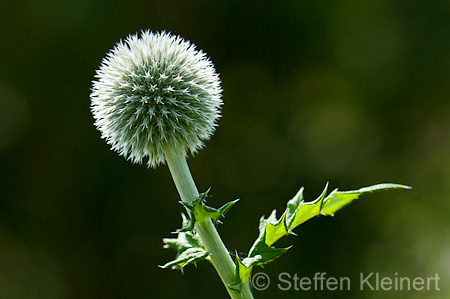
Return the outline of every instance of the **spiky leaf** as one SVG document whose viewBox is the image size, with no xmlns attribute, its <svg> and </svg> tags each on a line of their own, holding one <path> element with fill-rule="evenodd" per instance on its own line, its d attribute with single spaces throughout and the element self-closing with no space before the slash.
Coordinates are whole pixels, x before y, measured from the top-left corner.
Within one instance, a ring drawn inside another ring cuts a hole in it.
<svg viewBox="0 0 450 299">
<path fill-rule="evenodd" d="M 324 202 L 321 212 L 324 216 L 325 215 L 333 216 L 335 212 L 359 197 L 361 195 L 374 192 L 376 191 L 394 189 L 411 189 L 411 187 L 405 185 L 388 183 L 384 183 L 366 187 L 364 187 L 357 190 L 347 191 L 338 191 L 336 189 L 328 195 Z"/>
<path fill-rule="evenodd" d="M 200 194 L 192 203 L 192 205 L 181 202 L 190 212 L 190 220 L 182 213 L 182 228 L 176 231 L 177 238 L 169 238 L 163 239 L 166 248 L 171 248 L 177 251 L 176 259 L 167 263 L 161 267 L 166 268 L 171 267 L 175 269 L 181 269 L 189 264 L 194 264 L 199 261 L 203 260 L 208 257 L 209 253 L 207 252 L 198 235 L 194 230 L 195 224 L 210 219 L 217 221 L 220 217 L 224 217 L 225 213 L 239 200 L 236 200 L 229 202 L 217 209 L 207 206 L 205 200 L 209 191 Z"/>
<path fill-rule="evenodd" d="M 243 264 L 239 257 L 237 257 L 236 260 L 236 282 L 232 283 L 228 285 L 231 289 L 235 290 L 240 291 L 242 287 L 242 284 L 247 283 L 248 283 L 250 277 L 251 271 L 251 267 L 249 268 Z"/>
<path fill-rule="evenodd" d="M 188 264 L 194 264 L 198 262 L 207 258 L 209 254 L 206 250 L 197 233 L 193 231 L 183 231 L 179 230 L 177 233 L 177 238 L 167 238 L 163 239 L 165 246 L 163 247 L 168 248 L 175 249 L 177 252 L 176 258 L 162 266 L 162 268 L 170 268 L 181 270 Z M 188 227 L 188 221 L 185 215 L 182 213 L 182 227 Z"/>
<path fill-rule="evenodd" d="M 201 248 L 193 247 L 187 249 L 177 256 L 175 260 L 169 262 L 162 266 L 162 268 L 167 268 L 171 267 L 175 269 L 180 269 L 180 270 L 189 264 L 195 264 L 195 263 L 203 260 L 208 257 L 209 253 L 205 250 Z"/>
<path fill-rule="evenodd" d="M 209 219 L 213 220 L 218 221 L 220 217 L 224 217 L 224 216 L 228 211 L 238 200 L 231 201 L 225 204 L 221 207 L 217 209 L 206 205 L 206 198 L 209 191 L 208 189 L 206 192 L 202 193 L 190 204 L 185 203 L 181 202 L 191 213 L 190 223 L 179 231 L 185 231 L 194 229 L 195 223 L 199 222 L 203 222 Z"/>
<path fill-rule="evenodd" d="M 294 234 L 293 229 L 308 220 L 318 215 L 324 215 L 333 216 L 335 212 L 339 210 L 353 201 L 363 194 L 381 190 L 398 189 L 410 189 L 409 185 L 389 184 L 380 184 L 349 191 L 339 191 L 336 189 L 326 196 L 328 184 L 325 187 L 323 191 L 316 200 L 309 202 L 305 202 L 303 196 L 303 186 L 299 191 L 287 204 L 286 210 L 278 220 L 275 209 L 267 219 L 263 217 L 260 220 L 259 231 L 259 235 L 252 246 L 249 252 L 248 257 L 237 263 L 237 269 L 238 280 L 234 287 L 239 287 L 243 280 L 242 276 L 245 272 L 246 277 L 249 276 L 251 271 L 254 266 L 261 266 L 277 258 L 290 248 L 276 248 L 272 246 L 280 238 L 289 234 Z"/>
</svg>

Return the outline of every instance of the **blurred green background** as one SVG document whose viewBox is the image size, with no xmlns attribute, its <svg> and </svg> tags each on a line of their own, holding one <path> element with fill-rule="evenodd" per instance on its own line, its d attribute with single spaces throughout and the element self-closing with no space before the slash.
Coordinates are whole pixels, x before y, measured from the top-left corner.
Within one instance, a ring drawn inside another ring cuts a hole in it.
<svg viewBox="0 0 450 299">
<path fill-rule="evenodd" d="M 298 236 L 280 241 L 280 246 L 295 245 L 290 251 L 276 262 L 256 271 L 266 273 L 274 280 L 282 272 L 311 277 L 317 272 L 326 272 L 328 276 L 353 278 L 351 291 L 339 292 L 311 291 L 307 292 L 281 291 L 273 284 L 265 291 L 255 291 L 256 298 L 450 298 L 450 5 L 448 1 L 368 1 L 204 0 L 112 1 L 2 0 L 0 4 L 0 299 L 148 298 L 227 298 L 227 294 L 208 263 L 186 268 L 185 273 L 157 268 L 174 257 L 174 252 L 162 249 L 162 239 L 180 226 L 182 208 L 167 168 L 147 169 L 146 165 L 133 165 L 110 150 L 93 125 L 89 98 L 91 82 L 103 56 L 120 40 L 143 29 L 166 30 L 192 41 L 212 58 L 223 82 L 223 117 L 214 136 L 196 156 L 188 160 L 200 191 L 211 187 L 210 205 L 217 206 L 236 198 L 242 199 L 229 213 L 219 229 L 229 249 L 244 255 L 256 237 L 259 217 L 275 208 L 280 211 L 302 185 L 307 199 L 314 199 L 329 180 L 331 188 L 347 190 L 382 182 L 404 183 L 413 186 L 413 190 L 384 192 L 365 196 L 333 217 L 315 218 L 297 229 Z M 359 291 L 357 279 L 361 273 L 377 272 L 385 276 L 428 277 L 439 273 L 441 291 Z"/>
</svg>

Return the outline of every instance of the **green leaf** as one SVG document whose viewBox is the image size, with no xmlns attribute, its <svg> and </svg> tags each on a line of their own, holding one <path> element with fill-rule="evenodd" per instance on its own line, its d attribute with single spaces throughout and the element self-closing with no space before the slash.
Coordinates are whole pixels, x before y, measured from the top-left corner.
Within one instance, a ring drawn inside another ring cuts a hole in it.
<svg viewBox="0 0 450 299">
<path fill-rule="evenodd" d="M 188 232 L 193 231 L 193 230 L 195 226 L 196 221 L 195 217 L 192 212 L 188 221 L 183 213 L 182 215 L 184 218 L 182 228 L 177 230 L 176 233 Z M 187 221 L 184 221 L 185 220 Z"/>
<path fill-rule="evenodd" d="M 165 244 L 165 248 L 169 248 L 174 249 L 178 252 L 181 252 L 189 248 L 193 247 L 197 247 L 204 248 L 204 247 L 198 235 L 194 232 L 188 231 L 190 232 L 182 232 L 179 229 L 176 233 L 178 238 L 164 238 L 163 241 Z M 185 215 L 181 213 L 182 219 L 182 223 L 184 227 L 188 221 Z"/>
<path fill-rule="evenodd" d="M 164 238 L 165 248 L 171 248 L 176 250 L 177 254 L 175 260 L 169 262 L 162 266 L 164 268 L 172 267 L 172 268 L 182 270 L 187 264 L 194 264 L 199 261 L 206 259 L 209 255 L 194 229 L 196 223 L 203 222 L 210 218 L 215 221 L 224 216 L 227 212 L 238 200 L 235 200 L 227 203 L 218 209 L 213 208 L 206 205 L 206 198 L 209 191 L 208 189 L 206 192 L 202 193 L 190 204 L 181 202 L 190 212 L 190 220 L 182 213 L 182 228 L 176 231 L 177 238 Z"/>
<path fill-rule="evenodd" d="M 297 212 L 300 205 L 302 204 L 303 200 L 303 192 L 304 188 L 302 186 L 299 191 L 297 193 L 292 199 L 288 201 L 286 211 L 286 215 L 285 220 L 286 218 L 287 228 L 292 223 L 296 215 L 296 214 L 300 214 Z M 314 204 L 311 205 L 314 206 Z"/>
<path fill-rule="evenodd" d="M 177 238 L 167 238 L 163 239 L 164 247 L 167 248 L 175 249 L 177 252 L 176 258 L 162 266 L 162 268 L 170 268 L 181 270 L 188 264 L 194 264 L 198 262 L 207 258 L 209 254 L 206 250 L 197 233 L 193 231 L 185 231 L 179 230 L 175 233 L 177 234 Z M 182 226 L 187 227 L 189 222 L 184 214 L 182 214 Z"/>
<path fill-rule="evenodd" d="M 322 206 L 321 213 L 322 215 L 326 215 L 333 216 L 335 212 L 339 210 L 350 203 L 361 195 L 374 192 L 376 191 L 394 189 L 411 189 L 411 187 L 405 185 L 388 183 L 384 183 L 366 187 L 364 187 L 357 190 L 347 191 L 337 191 L 337 188 L 329 194 L 324 201 L 323 208 Z"/>
<path fill-rule="evenodd" d="M 274 243 L 280 238 L 288 234 L 288 228 L 286 225 L 285 216 L 286 218 L 286 211 L 279 220 L 276 220 L 276 210 L 274 210 L 271 215 L 267 220 L 267 223 L 265 229 L 265 243 L 269 246 L 270 246 Z"/>
<path fill-rule="evenodd" d="M 248 268 L 258 265 L 260 266 L 265 264 L 275 259 L 288 250 L 291 247 L 285 248 L 275 248 L 270 245 L 266 240 L 268 239 L 273 240 L 277 236 L 279 236 L 281 232 L 286 231 L 284 227 L 284 221 L 280 221 L 284 218 L 282 218 L 275 223 L 273 223 L 276 218 L 276 211 L 274 210 L 270 216 L 266 220 L 263 216 L 260 220 L 260 231 L 259 236 L 255 242 L 250 250 L 247 258 L 242 261 L 244 265 Z M 266 236 L 269 234 L 269 237 Z"/>
<path fill-rule="evenodd" d="M 162 266 L 162 268 L 168 268 L 170 267 L 174 269 L 179 269 L 179 270 L 183 269 L 186 265 L 191 264 L 195 264 L 195 263 L 203 260 L 208 257 L 209 253 L 207 252 L 203 249 L 195 247 L 192 247 L 187 249 L 177 256 L 175 260 L 169 262 Z"/>
<path fill-rule="evenodd" d="M 206 205 L 206 197 L 209 191 L 209 188 L 206 192 L 202 193 L 190 204 L 185 203 L 181 202 L 187 209 L 191 211 L 191 218 L 190 222 L 188 226 L 182 228 L 181 231 L 192 230 L 197 222 L 203 222 L 207 220 L 207 219 L 211 219 L 217 221 L 220 217 L 224 217 L 224 216 L 228 211 L 239 199 L 232 201 L 228 202 L 218 209 L 210 207 Z"/>
<path fill-rule="evenodd" d="M 263 241 L 261 240 L 255 244 L 252 248 L 253 249 L 251 253 L 247 258 L 243 259 L 243 264 L 249 268 L 253 266 L 261 266 L 270 262 L 274 260 L 280 256 L 292 247 L 292 246 L 285 248 L 276 248 L 268 245 Z"/>
<path fill-rule="evenodd" d="M 303 196 L 303 186 L 298 192 L 288 203 L 285 211 L 278 220 L 276 216 L 276 210 L 272 211 L 271 215 L 266 219 L 261 217 L 259 227 L 259 235 L 253 244 L 249 252 L 248 257 L 237 263 L 237 267 L 245 267 L 249 273 L 254 266 L 261 266 L 277 258 L 290 248 L 276 248 L 271 246 L 282 237 L 293 233 L 293 229 L 310 219 L 318 215 L 324 215 L 333 216 L 335 212 L 339 210 L 353 201 L 363 194 L 381 190 L 398 189 L 410 189 L 410 187 L 404 185 L 387 183 L 385 184 L 380 184 L 349 191 L 339 191 L 335 189 L 327 196 L 328 183 L 317 199 L 311 202 L 305 202 Z"/>
<path fill-rule="evenodd" d="M 250 250 L 249 255 L 241 261 L 239 257 L 236 258 L 236 277 L 237 281 L 234 283 L 229 285 L 230 288 L 240 291 L 243 283 L 248 283 L 251 272 L 254 266 L 261 266 L 268 263 L 277 258 L 289 249 L 291 247 L 285 248 L 277 248 L 270 246 L 266 242 L 268 232 L 270 234 L 269 238 L 273 238 L 281 233 L 284 229 L 285 231 L 283 218 L 273 223 L 276 218 L 276 211 L 274 210 L 267 220 L 263 216 L 260 220 L 260 233 L 258 238 L 255 242 Z"/>
<path fill-rule="evenodd" d="M 301 188 L 297 194 L 287 203 L 287 208 L 280 218 L 277 221 L 276 210 L 272 211 L 271 215 L 262 223 L 265 224 L 265 236 L 264 243 L 269 246 L 273 244 L 282 237 L 290 234 L 294 234 L 292 230 L 302 223 L 318 215 L 321 209 L 321 205 L 327 190 L 327 185 L 319 197 L 312 202 L 305 203 L 303 199 L 303 188 Z"/>
<path fill-rule="evenodd" d="M 243 264 L 239 257 L 237 255 L 236 260 L 236 282 L 229 284 L 228 286 L 232 289 L 240 292 L 242 285 L 243 284 L 248 283 L 250 276 L 252 267 L 249 268 Z"/>
<path fill-rule="evenodd" d="M 292 199 L 288 203 L 286 211 L 287 211 L 286 225 L 289 229 L 290 232 L 296 227 L 319 214 L 321 210 L 323 201 L 328 187 L 327 183 L 324 189 L 317 199 L 311 202 L 304 202 L 302 195 L 301 200 L 297 199 L 297 195 Z M 302 192 L 303 188 L 300 189 Z"/>
</svg>

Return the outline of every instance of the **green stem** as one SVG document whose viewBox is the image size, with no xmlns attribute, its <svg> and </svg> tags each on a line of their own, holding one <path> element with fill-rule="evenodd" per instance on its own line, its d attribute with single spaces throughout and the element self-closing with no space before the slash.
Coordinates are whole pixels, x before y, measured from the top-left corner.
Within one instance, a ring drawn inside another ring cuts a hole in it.
<svg viewBox="0 0 450 299">
<path fill-rule="evenodd" d="M 236 282 L 236 270 L 235 265 L 216 229 L 211 220 L 210 218 L 205 221 L 196 223 L 195 228 L 207 251 L 209 252 L 211 261 L 229 294 L 232 299 L 253 299 L 248 282 L 242 285 L 241 292 L 236 291 L 229 288 L 229 284 Z M 190 204 L 199 194 L 196 186 L 189 169 L 184 153 L 173 153 L 165 148 L 164 152 L 168 166 L 178 191 L 183 202 Z"/>
</svg>

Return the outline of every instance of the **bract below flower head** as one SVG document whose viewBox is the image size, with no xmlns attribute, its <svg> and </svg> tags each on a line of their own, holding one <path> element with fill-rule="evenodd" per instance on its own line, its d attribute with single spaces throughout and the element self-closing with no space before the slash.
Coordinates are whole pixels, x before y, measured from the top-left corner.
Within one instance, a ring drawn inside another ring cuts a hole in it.
<svg viewBox="0 0 450 299">
<path fill-rule="evenodd" d="M 91 95 L 91 109 L 95 120 L 95 124 L 113 150 L 135 163 L 140 163 L 147 158 L 149 166 L 154 167 L 165 161 L 163 147 L 179 154 L 194 153 L 203 146 L 203 140 L 209 139 L 215 129 L 222 103 L 220 81 L 212 63 L 201 50 L 196 50 L 195 45 L 177 36 L 164 32 L 154 33 L 147 30 L 139 35 L 131 35 L 123 42 L 119 42 L 103 60 L 94 80 Z"/>
</svg>

